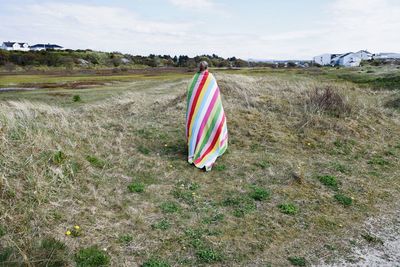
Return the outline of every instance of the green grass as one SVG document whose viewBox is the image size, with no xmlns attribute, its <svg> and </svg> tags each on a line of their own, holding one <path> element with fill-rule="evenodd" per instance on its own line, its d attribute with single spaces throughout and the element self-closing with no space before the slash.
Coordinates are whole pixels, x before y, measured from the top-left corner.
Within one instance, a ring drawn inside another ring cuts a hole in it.
<svg viewBox="0 0 400 267">
<path fill-rule="evenodd" d="M 349 197 L 343 194 L 339 193 L 340 194 L 335 194 L 334 196 L 335 200 L 341 204 L 346 207 L 351 206 L 353 202 L 352 198 Z"/>
<path fill-rule="evenodd" d="M 265 200 L 269 198 L 271 194 L 270 191 L 260 187 L 252 185 L 251 187 L 250 185 L 250 191 L 249 196 L 253 199 L 257 201 L 261 201 Z"/>
<path fill-rule="evenodd" d="M 80 267 L 92 267 L 105 266 L 109 266 L 110 260 L 110 258 L 105 252 L 101 250 L 96 247 L 87 247 L 89 248 L 84 248 L 79 250 L 75 255 L 75 261 L 77 266 Z"/>
<path fill-rule="evenodd" d="M 334 176 L 329 175 L 326 175 L 322 176 L 318 176 L 319 181 L 326 186 L 334 190 L 338 190 L 338 182 L 336 177 Z"/>
<path fill-rule="evenodd" d="M 93 155 L 88 155 L 87 154 L 86 159 L 93 167 L 100 168 L 104 168 L 106 164 L 106 161 L 103 160 Z"/>
<path fill-rule="evenodd" d="M 165 202 L 160 205 L 160 209 L 165 213 L 175 213 L 179 211 L 179 205 L 177 203 L 169 201 L 170 202 Z"/>
<path fill-rule="evenodd" d="M 289 257 L 288 259 L 290 263 L 294 266 L 306 266 L 306 262 L 305 258 L 301 257 Z"/>
<path fill-rule="evenodd" d="M 298 211 L 298 207 L 291 203 L 282 203 L 284 204 L 280 204 L 278 207 L 282 213 L 290 215 L 294 215 L 298 213 L 299 209 Z"/>
<path fill-rule="evenodd" d="M 306 70 L 292 69 L 221 70 L 213 71 L 218 81 L 228 122 L 229 146 L 227 153 L 220 158 L 211 172 L 198 170 L 186 162 L 185 123 L 187 75 L 163 75 L 159 77 L 124 75 L 97 78 L 97 83 L 88 88 L 70 88 L 73 83 L 91 80 L 93 75 L 71 76 L 40 75 L 33 77 L 7 77 L 29 84 L 49 81 L 60 87 L 65 80 L 71 84 L 61 88 L 47 88 L 34 91 L 0 93 L 0 237 L 0 257 L 16 262 L 16 266 L 27 265 L 16 244 L 34 267 L 50 259 L 64 263 L 57 266 L 76 266 L 74 254 L 96 261 L 106 257 L 109 265 L 166 264 L 173 266 L 247 266 L 261 264 L 273 266 L 289 266 L 288 256 L 306 257 L 306 265 L 334 264 L 337 258 L 346 258 L 353 245 L 345 240 L 355 240 L 362 246 L 369 241 L 361 235 L 366 218 L 392 215 L 395 200 L 400 199 L 398 187 L 400 142 L 395 137 L 400 135 L 400 114 L 384 105 L 388 100 L 396 97 L 392 91 L 377 91 L 337 77 L 341 74 L 359 75 L 352 69 L 311 68 Z M 317 87 L 333 86 L 352 106 L 352 112 L 343 118 L 309 112 L 306 106 L 307 95 Z M 65 231 L 78 222 L 84 231 L 77 237 L 66 236 Z M 64 249 L 58 248 L 56 244 L 42 246 L 42 240 L 52 238 L 64 243 Z M 382 75 L 383 69 L 371 68 L 374 72 L 367 75 Z M 301 183 L 293 180 L 293 172 L 301 176 Z M 92 252 L 80 249 L 98 245 Z M 74 95 L 80 95 L 81 101 L 74 102 Z M 336 249 L 325 248 L 326 243 Z M 108 80 L 113 84 L 101 84 Z"/>
<path fill-rule="evenodd" d="M 145 188 L 145 185 L 142 183 L 138 182 L 134 182 L 132 183 L 127 186 L 129 191 L 129 192 L 134 193 L 140 193 L 144 192 Z"/>
</svg>

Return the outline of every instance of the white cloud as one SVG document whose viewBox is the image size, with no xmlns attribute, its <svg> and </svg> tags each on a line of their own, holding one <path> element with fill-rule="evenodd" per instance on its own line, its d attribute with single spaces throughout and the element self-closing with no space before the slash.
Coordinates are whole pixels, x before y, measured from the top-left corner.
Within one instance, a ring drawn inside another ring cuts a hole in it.
<svg viewBox="0 0 400 267">
<path fill-rule="evenodd" d="M 326 28 L 329 34 L 321 36 L 320 41 L 325 45 L 321 48 L 332 50 L 325 52 L 347 51 L 363 49 L 368 49 L 373 52 L 390 51 L 394 51 L 399 50 L 398 45 L 400 42 L 400 6 L 398 1 L 386 0 L 336 0 L 330 7 L 330 13 L 326 14 L 331 16 L 326 25 Z"/>
<path fill-rule="evenodd" d="M 185 21 L 146 19 L 131 10 L 115 7 L 84 4 L 45 2 L 40 4 L 22 5 L 13 9 L 0 13 L 0 41 L 6 40 L 27 41 L 31 43 L 54 42 L 69 48 L 88 48 L 106 51 L 118 51 L 136 54 L 184 54 L 193 55 L 214 53 L 225 57 L 232 56 L 247 58 L 309 58 L 320 53 L 356 51 L 367 48 L 372 52 L 399 52 L 400 34 L 400 3 L 395 0 L 336 0 L 324 8 L 325 20 L 299 27 L 295 30 L 278 32 L 279 25 L 272 25 L 268 28 L 259 28 L 249 32 L 241 25 L 244 19 L 251 26 L 251 18 L 220 20 L 230 30 L 223 31 L 224 27 L 219 27 L 218 31 L 211 27 L 207 27 L 195 16 Z M 204 8 L 218 3 L 210 1 L 197 1 L 169 0 L 183 8 Z"/>
<path fill-rule="evenodd" d="M 191 9 L 201 9 L 210 8 L 215 6 L 215 3 L 211 0 L 168 0 L 170 3 L 180 8 Z"/>
</svg>

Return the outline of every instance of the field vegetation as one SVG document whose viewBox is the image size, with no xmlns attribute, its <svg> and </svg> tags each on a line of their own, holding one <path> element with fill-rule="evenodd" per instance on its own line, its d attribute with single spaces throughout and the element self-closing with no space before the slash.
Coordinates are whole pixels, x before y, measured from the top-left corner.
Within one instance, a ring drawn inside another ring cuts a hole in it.
<svg viewBox="0 0 400 267">
<path fill-rule="evenodd" d="M 37 90 L 0 92 L 0 266 L 291 266 L 308 266 L 312 264 L 332 264 L 343 258 L 347 263 L 363 263 L 363 259 L 352 254 L 352 249 L 364 245 L 380 247 L 386 243 L 369 231 L 364 224 L 367 219 L 383 217 L 399 209 L 400 189 L 400 112 L 399 108 L 400 90 L 397 79 L 400 75 L 396 66 L 364 66 L 358 69 L 312 68 L 308 69 L 270 69 L 212 70 L 219 82 L 228 123 L 229 147 L 210 173 L 198 170 L 186 163 L 185 126 L 186 89 L 192 74 L 186 71 L 113 74 L 36 74 L 26 75 L 0 74 L 0 87 L 41 88 Z M 395 226 L 393 218 L 385 227 Z M 87 81 L 75 87 L 70 84 Z"/>
</svg>

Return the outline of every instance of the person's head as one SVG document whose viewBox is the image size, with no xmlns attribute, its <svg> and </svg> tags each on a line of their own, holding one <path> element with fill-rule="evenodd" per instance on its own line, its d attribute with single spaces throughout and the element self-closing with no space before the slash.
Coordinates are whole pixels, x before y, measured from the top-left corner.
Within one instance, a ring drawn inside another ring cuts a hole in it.
<svg viewBox="0 0 400 267">
<path fill-rule="evenodd" d="M 200 72 L 204 71 L 208 69 L 208 63 L 205 61 L 201 61 L 199 64 L 199 70 Z"/>
</svg>

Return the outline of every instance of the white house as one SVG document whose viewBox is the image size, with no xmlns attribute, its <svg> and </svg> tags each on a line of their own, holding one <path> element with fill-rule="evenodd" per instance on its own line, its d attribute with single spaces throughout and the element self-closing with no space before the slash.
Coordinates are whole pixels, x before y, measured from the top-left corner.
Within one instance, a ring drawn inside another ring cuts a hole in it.
<svg viewBox="0 0 400 267">
<path fill-rule="evenodd" d="M 29 51 L 29 47 L 28 43 L 11 42 L 9 41 L 7 42 L 3 42 L 1 49 L 7 50 L 12 51 L 10 50 L 25 51 Z"/>
<path fill-rule="evenodd" d="M 331 63 L 332 59 L 338 56 L 340 54 L 321 54 L 323 55 L 315 56 L 313 59 L 314 62 L 320 65 L 324 65 L 323 66 L 327 65 L 331 65 Z"/>
<path fill-rule="evenodd" d="M 36 44 L 32 46 L 30 46 L 30 50 L 35 51 L 47 50 L 50 49 L 59 50 L 63 49 L 63 47 L 55 44 Z"/>
<path fill-rule="evenodd" d="M 396 59 L 400 59 L 400 54 L 398 53 L 378 53 L 380 54 L 376 54 L 372 57 L 375 59 L 391 60 Z"/>
<path fill-rule="evenodd" d="M 362 60 L 371 60 L 373 55 L 369 52 L 365 50 L 361 50 L 355 53 L 351 52 L 343 54 L 325 54 L 318 56 L 314 57 L 314 62 L 321 65 L 342 66 L 348 67 L 352 67 L 359 66 Z"/>
</svg>

